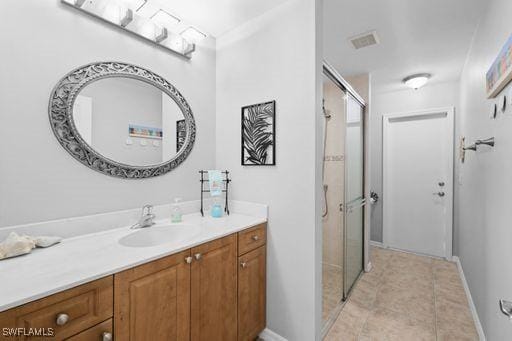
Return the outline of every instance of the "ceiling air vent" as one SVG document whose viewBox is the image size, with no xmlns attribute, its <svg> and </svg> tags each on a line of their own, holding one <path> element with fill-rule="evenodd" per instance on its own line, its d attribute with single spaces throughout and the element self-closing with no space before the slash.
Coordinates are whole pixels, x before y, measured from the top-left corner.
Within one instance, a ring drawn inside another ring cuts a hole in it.
<svg viewBox="0 0 512 341">
<path fill-rule="evenodd" d="M 355 48 L 355 49 L 359 49 L 374 45 L 379 44 L 379 39 L 376 31 L 371 31 L 349 38 L 349 39 Z"/>
</svg>

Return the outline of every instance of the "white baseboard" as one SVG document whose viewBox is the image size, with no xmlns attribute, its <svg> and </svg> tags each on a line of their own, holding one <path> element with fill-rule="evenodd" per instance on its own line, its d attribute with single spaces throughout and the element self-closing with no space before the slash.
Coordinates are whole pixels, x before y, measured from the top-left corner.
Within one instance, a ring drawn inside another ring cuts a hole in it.
<svg viewBox="0 0 512 341">
<path fill-rule="evenodd" d="M 480 341 L 486 341 L 486 338 L 476 310 L 476 308 L 469 289 L 463 270 L 459 257 L 453 256 L 453 260 L 457 265 L 458 270 L 463 283 L 464 288 L 468 301 L 469 305 L 474 321 L 479 337 Z"/>
<path fill-rule="evenodd" d="M 381 248 L 385 248 L 384 244 L 382 242 L 374 241 L 371 240 L 370 243 L 371 246 L 379 247 Z"/>
<path fill-rule="evenodd" d="M 260 333 L 259 337 L 265 341 L 286 341 L 288 340 L 278 334 L 267 328 L 265 329 L 264 329 L 262 333 Z"/>
</svg>

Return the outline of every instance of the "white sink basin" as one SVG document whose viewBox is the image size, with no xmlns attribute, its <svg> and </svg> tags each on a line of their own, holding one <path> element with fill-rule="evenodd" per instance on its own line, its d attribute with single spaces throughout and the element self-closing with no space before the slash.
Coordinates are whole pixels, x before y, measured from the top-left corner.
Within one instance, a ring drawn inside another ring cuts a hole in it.
<svg viewBox="0 0 512 341">
<path fill-rule="evenodd" d="M 183 242 L 199 234 L 200 230 L 199 226 L 180 224 L 173 224 L 171 225 L 143 228 L 120 239 L 119 240 L 119 244 L 130 247 L 149 247 L 169 243 Z"/>
</svg>

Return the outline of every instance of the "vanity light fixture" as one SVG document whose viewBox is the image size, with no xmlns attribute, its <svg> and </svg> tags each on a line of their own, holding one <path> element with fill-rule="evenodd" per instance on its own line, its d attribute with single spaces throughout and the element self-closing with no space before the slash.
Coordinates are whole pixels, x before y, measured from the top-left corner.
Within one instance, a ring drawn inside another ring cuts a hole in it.
<svg viewBox="0 0 512 341">
<path fill-rule="evenodd" d="M 407 77 L 403 79 L 403 83 L 410 87 L 411 88 L 416 90 L 422 87 L 428 82 L 431 77 L 431 74 L 426 73 L 422 73 L 420 74 L 415 74 Z"/>
<path fill-rule="evenodd" d="M 190 27 L 181 34 L 169 30 L 172 25 L 180 22 L 179 19 L 163 11 L 158 11 L 154 16 L 150 18 L 136 13 L 138 9 L 146 4 L 147 0 L 99 1 L 79 0 L 61 0 L 61 2 L 90 15 L 108 22 L 127 31 L 137 35 L 185 57 L 190 59 L 192 54 L 195 50 L 195 45 L 193 40 L 187 37 L 199 40 L 207 36 L 196 29 Z"/>
<path fill-rule="evenodd" d="M 166 27 L 162 28 L 160 34 L 156 35 L 155 40 L 155 42 L 160 43 L 166 39 L 167 39 L 168 35 L 168 31 Z"/>
<path fill-rule="evenodd" d="M 187 40 L 196 43 L 203 39 L 207 37 L 206 34 L 203 33 L 195 28 L 191 26 L 190 26 L 181 33 L 181 36 Z"/>
<path fill-rule="evenodd" d="M 115 24 L 120 25 L 121 17 L 121 9 L 118 5 L 109 3 L 105 6 L 104 7 L 101 14 L 103 19 L 110 22 Z"/>
<path fill-rule="evenodd" d="M 163 26 L 167 28 L 171 28 L 180 23 L 180 19 L 161 9 L 154 14 L 150 17 L 156 24 Z"/>
<path fill-rule="evenodd" d="M 120 24 L 122 27 L 126 27 L 129 23 L 133 21 L 133 12 L 131 9 L 127 9 L 125 13 L 123 18 L 120 20 Z"/>
</svg>

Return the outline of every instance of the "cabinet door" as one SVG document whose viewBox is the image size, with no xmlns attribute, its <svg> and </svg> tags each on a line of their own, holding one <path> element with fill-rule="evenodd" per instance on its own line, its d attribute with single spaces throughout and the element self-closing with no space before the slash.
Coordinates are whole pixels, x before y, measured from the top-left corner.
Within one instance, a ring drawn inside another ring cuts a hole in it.
<svg viewBox="0 0 512 341">
<path fill-rule="evenodd" d="M 244 255 L 239 257 L 238 286 L 238 341 L 254 341 L 266 325 L 266 248 L 263 246 Z"/>
<path fill-rule="evenodd" d="M 190 264 L 186 261 L 190 254 L 190 250 L 157 260 L 116 274 L 114 278 L 114 324 L 116 340 L 124 340 L 143 341 L 148 340 L 157 341 L 190 340 Z"/>
<path fill-rule="evenodd" d="M 109 319 L 105 321 L 78 334 L 69 338 L 65 341 L 106 341 L 113 340 L 113 336 L 112 319 Z"/>
<path fill-rule="evenodd" d="M 193 262 L 191 268 L 191 341 L 233 341 L 237 339 L 237 243 L 236 234 L 204 244 L 192 249 Z"/>
</svg>

